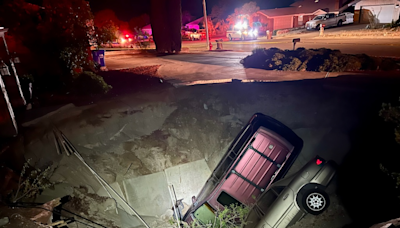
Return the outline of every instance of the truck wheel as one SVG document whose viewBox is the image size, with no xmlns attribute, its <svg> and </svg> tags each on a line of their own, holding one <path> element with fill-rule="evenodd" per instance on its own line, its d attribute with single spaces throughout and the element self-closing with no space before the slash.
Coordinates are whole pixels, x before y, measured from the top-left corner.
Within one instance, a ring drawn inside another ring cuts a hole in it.
<svg viewBox="0 0 400 228">
<path fill-rule="evenodd" d="M 341 27 L 343 23 L 342 20 L 339 20 L 338 25 L 337 23 L 338 28 L 340 25 Z"/>
<path fill-rule="evenodd" d="M 228 38 L 231 42 L 232 40 L 232 38 L 230 34 L 229 34 Z"/>
<path fill-rule="evenodd" d="M 318 215 L 322 213 L 322 212 L 326 210 L 330 203 L 329 197 L 326 192 L 320 189 L 316 188 L 304 192 L 302 199 L 302 208 L 307 212 L 313 215 Z"/>
</svg>

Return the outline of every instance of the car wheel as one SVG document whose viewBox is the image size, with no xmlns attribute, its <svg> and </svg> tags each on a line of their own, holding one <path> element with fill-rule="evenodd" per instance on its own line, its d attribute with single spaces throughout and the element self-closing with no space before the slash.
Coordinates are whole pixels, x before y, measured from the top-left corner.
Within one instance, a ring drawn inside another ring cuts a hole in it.
<svg viewBox="0 0 400 228">
<path fill-rule="evenodd" d="M 338 27 L 343 25 L 341 24 L 343 23 L 342 20 L 340 20 L 337 25 Z"/>
<path fill-rule="evenodd" d="M 326 210 L 330 203 L 329 197 L 326 192 L 317 188 L 313 188 L 315 189 L 311 189 L 304 193 L 302 200 L 303 207 L 306 212 L 311 214 L 314 215 L 318 215 L 322 213 L 322 212 Z"/>
<path fill-rule="evenodd" d="M 315 28 L 316 30 L 320 30 L 320 24 L 318 24 Z"/>
<path fill-rule="evenodd" d="M 230 34 L 229 34 L 228 38 L 231 42 L 232 40 L 232 38 Z"/>
</svg>

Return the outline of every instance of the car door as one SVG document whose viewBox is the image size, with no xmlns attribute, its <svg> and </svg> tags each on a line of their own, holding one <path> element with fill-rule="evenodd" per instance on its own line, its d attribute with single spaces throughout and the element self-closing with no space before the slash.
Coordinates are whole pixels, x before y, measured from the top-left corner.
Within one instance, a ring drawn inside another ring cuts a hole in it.
<svg viewBox="0 0 400 228">
<path fill-rule="evenodd" d="M 328 25 L 329 27 L 336 26 L 336 19 L 335 14 L 328 14 L 329 16 L 328 21 Z"/>
<path fill-rule="evenodd" d="M 283 228 L 297 221 L 302 215 L 300 211 L 295 205 L 295 197 L 294 193 L 290 188 L 283 186 L 272 186 L 266 193 L 262 195 L 257 203 L 258 213 L 261 218 L 256 227 L 260 228 L 264 227 Z"/>
<path fill-rule="evenodd" d="M 278 198 L 281 192 L 283 191 L 284 187 L 274 187 L 270 188 L 260 196 L 256 203 L 251 209 L 248 216 L 247 221 L 247 226 L 244 228 L 255 227 L 260 227 L 260 228 L 264 227 L 265 223 L 266 222 L 264 218 L 266 214 L 268 214 L 271 208 L 271 207 Z"/>
</svg>

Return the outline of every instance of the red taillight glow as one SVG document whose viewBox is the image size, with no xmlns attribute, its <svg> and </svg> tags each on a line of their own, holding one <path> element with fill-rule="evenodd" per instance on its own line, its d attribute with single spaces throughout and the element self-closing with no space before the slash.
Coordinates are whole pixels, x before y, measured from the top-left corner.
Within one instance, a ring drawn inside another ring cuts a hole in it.
<svg viewBox="0 0 400 228">
<path fill-rule="evenodd" d="M 126 38 L 129 38 L 129 35 L 125 35 Z"/>
<path fill-rule="evenodd" d="M 322 160 L 318 159 L 317 158 L 316 163 L 318 165 L 320 165 L 324 162 Z"/>
</svg>

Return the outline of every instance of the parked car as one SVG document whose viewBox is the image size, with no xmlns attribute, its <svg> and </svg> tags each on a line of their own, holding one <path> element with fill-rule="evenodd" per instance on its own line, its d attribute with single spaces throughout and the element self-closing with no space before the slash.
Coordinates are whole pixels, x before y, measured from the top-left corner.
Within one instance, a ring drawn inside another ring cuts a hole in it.
<svg viewBox="0 0 400 228">
<path fill-rule="evenodd" d="M 297 172 L 270 185 L 268 189 L 261 195 L 259 199 L 250 211 L 247 221 L 248 224 L 246 228 L 254 227 L 259 228 L 284 228 L 295 223 L 308 213 L 314 215 L 319 215 L 328 208 L 330 202 L 329 197 L 325 190 L 328 185 L 336 173 L 336 164 L 332 161 L 327 161 L 317 156 L 306 164 L 304 167 Z"/>
<path fill-rule="evenodd" d="M 311 20 L 306 23 L 306 29 L 309 30 L 314 29 L 319 30 L 321 25 L 325 25 L 325 28 L 329 27 L 340 26 L 346 21 L 346 15 L 340 14 L 341 15 L 337 15 L 333 13 L 328 13 L 330 14 L 319 15 L 315 17 Z"/>
<path fill-rule="evenodd" d="M 185 29 L 183 30 L 182 31 L 182 37 L 193 41 L 196 40 L 202 40 L 203 38 L 202 33 L 199 32 L 195 29 L 188 29 L 190 30 Z"/>
<path fill-rule="evenodd" d="M 267 190 L 272 183 L 283 178 L 298 156 L 303 146 L 303 141 L 289 128 L 277 120 L 260 113 L 255 113 L 233 142 L 224 156 L 216 167 L 197 197 L 192 197 L 193 203 L 185 215 L 181 219 L 189 224 L 196 220 L 202 223 L 206 223 L 215 216 L 214 212 L 233 203 L 237 203 L 250 206 L 257 202 L 262 194 Z"/>
</svg>

